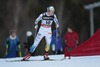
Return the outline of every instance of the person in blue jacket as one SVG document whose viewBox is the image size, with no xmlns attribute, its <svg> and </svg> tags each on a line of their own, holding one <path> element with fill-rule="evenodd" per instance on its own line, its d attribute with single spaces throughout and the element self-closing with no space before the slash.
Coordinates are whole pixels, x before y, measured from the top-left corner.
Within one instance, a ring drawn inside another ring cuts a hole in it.
<svg viewBox="0 0 100 67">
<path fill-rule="evenodd" d="M 5 43 L 6 51 L 6 56 L 3 58 L 9 58 L 16 57 L 20 56 L 21 57 L 20 42 L 18 36 L 17 36 L 15 31 L 13 30 L 10 31 L 10 36 L 8 37 Z"/>
<path fill-rule="evenodd" d="M 57 30 L 53 30 L 52 41 L 51 42 L 52 50 L 54 54 L 61 54 L 63 50 L 63 48 L 62 45 L 63 47 L 61 36 L 60 38 L 60 34 Z"/>
</svg>

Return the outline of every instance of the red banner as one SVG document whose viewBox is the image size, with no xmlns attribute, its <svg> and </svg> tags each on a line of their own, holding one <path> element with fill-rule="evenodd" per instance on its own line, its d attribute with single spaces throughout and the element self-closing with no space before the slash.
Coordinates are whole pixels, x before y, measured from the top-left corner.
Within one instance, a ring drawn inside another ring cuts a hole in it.
<svg viewBox="0 0 100 67">
<path fill-rule="evenodd" d="M 100 55 L 100 29 L 98 29 L 97 32 L 86 41 L 81 44 L 76 48 L 70 52 L 70 56 L 87 56 L 96 55 Z"/>
</svg>

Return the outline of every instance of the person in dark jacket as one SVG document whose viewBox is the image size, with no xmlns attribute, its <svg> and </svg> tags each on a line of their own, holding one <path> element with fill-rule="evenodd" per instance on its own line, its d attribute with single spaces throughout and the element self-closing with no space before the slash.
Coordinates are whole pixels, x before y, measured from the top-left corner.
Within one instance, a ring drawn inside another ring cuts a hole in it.
<svg viewBox="0 0 100 67">
<path fill-rule="evenodd" d="M 6 54 L 5 58 L 9 58 L 16 57 L 21 56 L 19 57 L 23 56 L 21 54 L 20 42 L 18 36 L 17 36 L 15 31 L 13 30 L 11 30 L 10 33 L 10 35 L 7 39 L 5 43 L 6 49 Z"/>
<path fill-rule="evenodd" d="M 65 43 L 64 56 L 64 57 L 69 56 L 69 60 L 70 58 L 70 51 L 77 47 L 77 45 L 79 42 L 79 37 L 77 33 L 78 32 L 75 32 L 72 25 L 67 28 L 67 32 L 64 37 Z"/>
<path fill-rule="evenodd" d="M 27 37 L 26 42 L 24 42 L 24 47 L 26 51 L 25 50 L 27 56 L 28 52 L 29 54 L 30 48 L 32 45 L 34 41 L 34 38 L 31 31 L 27 31 L 26 35 Z M 33 53 L 32 55 L 34 55 Z"/>
</svg>

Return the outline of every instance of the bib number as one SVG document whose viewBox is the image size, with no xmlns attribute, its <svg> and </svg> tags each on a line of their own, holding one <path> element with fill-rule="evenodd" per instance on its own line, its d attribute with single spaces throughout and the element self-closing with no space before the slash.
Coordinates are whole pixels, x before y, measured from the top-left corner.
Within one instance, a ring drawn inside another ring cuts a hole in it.
<svg viewBox="0 0 100 67">
<path fill-rule="evenodd" d="M 46 21 L 46 25 L 48 25 L 49 26 L 51 22 L 50 21 Z"/>
</svg>

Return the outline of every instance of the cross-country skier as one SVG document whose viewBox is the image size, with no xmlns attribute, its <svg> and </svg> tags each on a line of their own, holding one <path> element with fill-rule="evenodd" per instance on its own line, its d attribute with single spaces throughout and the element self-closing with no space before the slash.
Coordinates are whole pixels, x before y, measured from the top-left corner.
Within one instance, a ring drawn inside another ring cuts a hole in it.
<svg viewBox="0 0 100 67">
<path fill-rule="evenodd" d="M 51 39 L 52 33 L 51 28 L 53 21 L 55 22 L 56 26 L 57 29 L 59 26 L 58 20 L 55 14 L 54 15 L 55 10 L 53 6 L 51 6 L 47 8 L 47 12 L 40 14 L 39 16 L 35 21 L 35 29 L 37 29 L 38 25 L 37 25 L 39 21 L 41 21 L 41 25 L 39 31 L 36 36 L 35 40 L 32 46 L 31 46 L 29 54 L 24 57 L 23 60 L 28 60 L 33 52 L 34 52 L 36 48 L 39 44 L 39 43 L 44 36 L 46 40 L 46 47 L 44 56 L 44 60 L 48 60 L 49 59 L 48 54 L 48 53 L 50 46 Z"/>
</svg>

